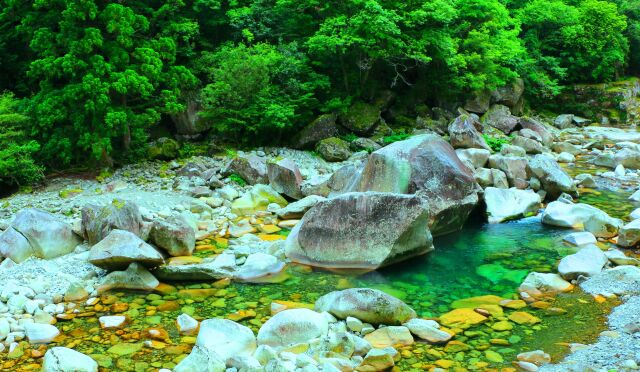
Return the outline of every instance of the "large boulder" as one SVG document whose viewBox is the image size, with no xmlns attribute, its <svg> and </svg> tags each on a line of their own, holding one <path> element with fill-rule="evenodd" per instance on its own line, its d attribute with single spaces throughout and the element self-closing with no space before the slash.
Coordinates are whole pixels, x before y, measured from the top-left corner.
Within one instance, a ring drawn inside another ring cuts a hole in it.
<svg viewBox="0 0 640 372">
<path fill-rule="evenodd" d="M 177 158 L 179 155 L 180 144 L 175 140 L 167 137 L 163 137 L 149 144 L 147 151 L 148 158 L 155 159 L 169 160 Z"/>
<path fill-rule="evenodd" d="M 434 235 L 440 235 L 459 230 L 478 201 L 477 191 L 479 190 L 472 171 L 459 159 L 451 145 L 437 135 L 427 134 L 412 137 L 406 140 L 393 143 L 371 154 L 363 170 L 356 191 L 369 191 L 411 194 L 422 191 L 428 202 L 430 215 L 429 227 Z"/>
<path fill-rule="evenodd" d="M 150 236 L 151 240 L 159 247 L 164 249 L 170 256 L 187 256 L 192 254 L 195 248 L 195 231 L 183 215 L 175 215 L 163 220 L 158 220 L 154 221 Z"/>
<path fill-rule="evenodd" d="M 331 292 L 321 297 L 315 302 L 315 311 L 326 311 L 339 318 L 344 319 L 348 317 L 353 317 L 365 322 L 374 324 L 397 325 L 405 323 L 417 316 L 414 310 L 400 300 L 379 290 L 367 288 L 353 288 L 344 290 Z"/>
<path fill-rule="evenodd" d="M 577 190 L 572 178 L 562 169 L 555 159 L 547 155 L 541 154 L 531 158 L 528 164 L 532 174 L 541 181 L 543 188 L 551 198 L 555 198 L 564 193 L 575 195 L 577 194 Z"/>
<path fill-rule="evenodd" d="M 474 92 L 473 96 L 467 99 L 463 107 L 466 111 L 479 114 L 485 113 L 490 107 L 492 93 L 488 90 L 482 90 L 480 91 Z"/>
<path fill-rule="evenodd" d="M 555 201 L 548 204 L 542 215 L 542 223 L 555 226 L 571 228 L 588 231 L 592 233 L 597 237 L 611 238 L 617 235 L 618 231 L 622 226 L 622 221 L 611 217 L 606 213 L 597 208 L 590 205 L 581 203 L 575 204 L 562 201 Z"/>
<path fill-rule="evenodd" d="M 42 370 L 42 372 L 98 372 L 98 364 L 90 357 L 74 350 L 64 347 L 54 347 L 45 352 Z"/>
<path fill-rule="evenodd" d="M 470 148 L 466 149 L 456 149 L 456 154 L 461 161 L 473 169 L 483 168 L 486 165 L 491 154 L 489 150 L 474 148 Z"/>
<path fill-rule="evenodd" d="M 252 330 L 247 327 L 226 319 L 208 319 L 201 322 L 200 327 L 195 345 L 214 352 L 225 362 L 232 357 L 243 356 L 251 356 L 257 347 L 256 338 Z"/>
<path fill-rule="evenodd" d="M 151 291 L 158 287 L 159 282 L 143 265 L 136 263 L 131 263 L 127 269 L 123 271 L 113 271 L 104 277 L 98 289 L 101 293 L 112 289 L 126 289 L 147 291 Z"/>
<path fill-rule="evenodd" d="M 573 122 L 574 116 L 573 114 L 561 114 L 554 119 L 554 126 L 555 126 L 559 129 L 565 129 L 569 128 L 573 126 Z"/>
<path fill-rule="evenodd" d="M 277 192 L 294 199 L 300 199 L 304 196 L 301 191 L 301 186 L 303 179 L 298 166 L 292 161 L 288 159 L 281 159 L 281 160 L 269 162 L 267 164 L 267 170 L 270 186 Z"/>
<path fill-rule="evenodd" d="M 235 174 L 239 176 L 249 184 L 251 185 L 268 183 L 267 166 L 265 158 L 254 155 L 249 155 L 245 156 L 237 156 L 233 159 L 231 161 L 222 174 L 229 175 Z"/>
<path fill-rule="evenodd" d="M 134 202 L 114 200 L 112 203 L 104 206 L 88 205 L 83 208 L 81 212 L 82 218 L 82 230 L 85 238 L 90 245 L 94 245 L 106 237 L 111 231 L 116 229 L 129 231 L 146 241 L 148 232 L 143 221 L 139 208 Z"/>
<path fill-rule="evenodd" d="M 361 102 L 356 102 L 350 107 L 346 113 L 340 116 L 340 121 L 342 126 L 359 135 L 364 136 L 371 135 L 381 121 L 380 113 L 380 109 L 374 105 Z"/>
<path fill-rule="evenodd" d="M 528 178 L 527 167 L 528 163 L 526 158 L 514 156 L 507 156 L 500 154 L 493 154 L 489 159 L 489 164 L 490 168 L 501 170 L 506 176 L 510 186 L 520 189 L 526 189 L 528 185 Z"/>
<path fill-rule="evenodd" d="M 515 188 L 507 189 L 503 189 L 492 187 L 487 187 L 484 193 L 484 200 L 487 207 L 487 212 L 489 223 L 498 223 L 523 217 L 536 213 L 540 206 L 541 200 L 540 196 L 531 190 L 520 190 Z"/>
<path fill-rule="evenodd" d="M 234 200 L 231 207 L 234 214 L 241 216 L 248 215 L 252 215 L 258 212 L 267 210 L 268 205 L 273 203 L 277 204 L 281 207 L 285 207 L 289 203 L 281 195 L 270 186 L 260 184 L 254 186 L 251 190 L 239 198 Z"/>
<path fill-rule="evenodd" d="M 302 218 L 305 213 L 311 208 L 321 201 L 326 200 L 326 198 L 321 196 L 314 195 L 310 195 L 300 200 L 295 202 L 294 202 L 276 211 L 277 216 L 282 219 L 297 219 Z"/>
<path fill-rule="evenodd" d="M 333 268 L 376 269 L 418 255 L 423 254 L 433 249 L 431 235 L 427 227 L 429 214 L 427 202 L 422 196 L 367 192 L 365 193 L 348 193 L 318 203 L 307 212 L 299 224 L 292 230 L 285 243 L 286 256 L 293 261 L 309 265 Z"/>
<path fill-rule="evenodd" d="M 567 291 L 573 288 L 573 286 L 559 275 L 554 273 L 548 273 L 530 272 L 528 275 L 520 286 L 518 290 L 534 297 L 541 295 Z"/>
<path fill-rule="evenodd" d="M 518 135 L 512 138 L 512 144 L 520 147 L 525 150 L 527 154 L 539 154 L 545 152 L 546 149 L 544 147 L 541 143 L 533 139 Z"/>
<path fill-rule="evenodd" d="M 599 273 L 608 261 L 608 259 L 602 250 L 595 245 L 586 245 L 577 252 L 562 258 L 558 266 L 558 273 L 564 278 L 568 280 L 576 279 L 580 276 L 584 276 L 588 277 L 593 276 Z"/>
<path fill-rule="evenodd" d="M 332 137 L 319 141 L 316 146 L 316 151 L 326 160 L 330 162 L 338 162 L 347 160 L 352 154 L 349 143 L 339 138 L 335 137 Z"/>
<path fill-rule="evenodd" d="M 477 116 L 472 114 L 470 115 L 465 114 L 458 117 L 449 125 L 448 130 L 450 137 L 450 143 L 455 148 L 476 148 L 490 150 L 490 148 L 480 133 L 476 128 L 476 126 L 480 126 Z"/>
<path fill-rule="evenodd" d="M 513 110 L 515 108 L 519 105 L 521 105 L 521 102 L 525 88 L 524 84 L 524 80 L 520 78 L 516 78 L 510 83 L 498 88 L 491 93 L 491 98 L 493 102 L 507 106 Z"/>
<path fill-rule="evenodd" d="M 497 105 L 492 105 L 490 109 L 483 115 L 481 119 L 482 123 L 490 126 L 499 130 L 505 134 L 509 134 L 518 128 L 520 120 L 518 117 L 512 115 L 511 112 L 507 106 L 501 105 L 495 104 Z"/>
<path fill-rule="evenodd" d="M 290 309 L 279 312 L 268 320 L 260 329 L 257 336 L 257 341 L 259 345 L 267 345 L 271 347 L 278 348 L 286 347 L 297 344 L 309 342 L 313 339 L 326 336 L 328 332 L 329 325 L 326 317 L 321 314 L 311 310 L 303 308 L 297 309 Z"/>
<path fill-rule="evenodd" d="M 314 148 L 315 144 L 324 139 L 337 136 L 339 133 L 338 127 L 336 123 L 337 116 L 334 114 L 322 114 L 301 130 L 294 137 L 291 144 L 293 148 L 302 149 L 309 149 Z"/>
<path fill-rule="evenodd" d="M 636 219 L 620 228 L 617 243 L 619 246 L 626 247 L 633 247 L 640 243 L 640 219 Z"/>
<path fill-rule="evenodd" d="M 535 119 L 525 117 L 520 119 L 520 124 L 524 130 L 525 129 L 530 130 L 536 133 L 540 138 L 542 143 L 546 146 L 550 146 L 553 142 L 554 136 L 544 124 Z"/>
<path fill-rule="evenodd" d="M 182 360 L 173 368 L 173 372 L 192 372 L 196 371 L 201 372 L 226 372 L 226 364 L 214 350 L 211 350 L 198 345 L 195 345 L 188 356 Z"/>
<path fill-rule="evenodd" d="M 145 266 L 152 267 L 162 264 L 164 260 L 161 254 L 152 246 L 145 242 L 133 233 L 123 230 L 112 230 L 105 238 L 91 248 L 89 255 L 89 262 L 99 267 L 110 270 L 117 269 L 126 269 L 132 262 L 138 262 Z"/>
<path fill-rule="evenodd" d="M 3 256 L 8 257 L 19 263 L 32 256 L 45 259 L 49 259 L 71 253 L 82 240 L 73 232 L 71 225 L 61 221 L 50 213 L 36 209 L 30 208 L 19 211 L 8 229 L 0 235 L 0 252 Z"/>
</svg>

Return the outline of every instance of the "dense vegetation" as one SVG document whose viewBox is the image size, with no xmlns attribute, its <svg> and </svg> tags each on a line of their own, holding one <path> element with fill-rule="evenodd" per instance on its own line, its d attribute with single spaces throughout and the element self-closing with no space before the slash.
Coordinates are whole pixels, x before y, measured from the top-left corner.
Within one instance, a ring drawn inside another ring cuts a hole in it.
<svg viewBox="0 0 640 372">
<path fill-rule="evenodd" d="M 0 101 L 0 183 L 17 185 L 35 181 L 42 173 L 41 165 L 56 170 L 78 164 L 106 165 L 142 156 L 151 128 L 170 122 L 169 118 L 197 101 L 202 117 L 215 132 L 237 140 L 281 142 L 318 114 L 344 111 L 353 101 L 373 101 L 388 89 L 410 104 L 435 106 L 458 102 L 474 92 L 497 88 L 521 76 L 526 82 L 527 94 L 536 99 L 550 99 L 569 83 L 606 81 L 640 70 L 640 0 L 304 0 L 121 0 L 0 0 L 0 84 L 5 92 Z"/>
</svg>

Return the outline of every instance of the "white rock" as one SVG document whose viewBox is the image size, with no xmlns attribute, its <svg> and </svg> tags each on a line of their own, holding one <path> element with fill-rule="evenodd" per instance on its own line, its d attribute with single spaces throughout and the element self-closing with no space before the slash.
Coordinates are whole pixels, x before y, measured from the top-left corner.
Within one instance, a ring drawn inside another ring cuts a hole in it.
<svg viewBox="0 0 640 372">
<path fill-rule="evenodd" d="M 616 265 L 631 265 L 640 266 L 640 260 L 636 258 L 627 256 L 621 250 L 615 249 L 611 249 L 604 252 L 610 262 L 614 263 Z"/>
<path fill-rule="evenodd" d="M 555 226 L 573 228 L 591 232 L 597 237 L 602 237 L 609 238 L 615 236 L 622 225 L 622 221 L 616 218 L 612 218 L 606 213 L 597 208 L 590 205 L 581 203 L 579 204 L 568 203 L 561 201 L 555 201 L 548 204 L 542 216 L 542 223 Z"/>
<path fill-rule="evenodd" d="M 63 347 L 54 347 L 45 352 L 42 372 L 98 372 L 98 364 L 91 357 L 71 349 Z"/>
<path fill-rule="evenodd" d="M 595 244 L 597 241 L 595 237 L 592 233 L 586 231 L 584 232 L 577 232 L 566 235 L 563 240 L 571 244 L 578 246 L 590 244 Z"/>
<path fill-rule="evenodd" d="M 190 354 L 174 367 L 173 372 L 192 372 L 196 371 L 201 372 L 223 372 L 227 369 L 225 363 L 217 353 L 211 349 L 196 344 L 193 348 Z"/>
<path fill-rule="evenodd" d="M 636 201 L 640 201 L 640 190 L 636 190 L 629 198 L 629 200 Z"/>
<path fill-rule="evenodd" d="M 622 164 L 618 164 L 615 169 L 614 172 L 618 177 L 622 177 L 624 176 L 626 172 L 625 168 Z"/>
<path fill-rule="evenodd" d="M 114 315 L 110 316 L 103 316 L 99 317 L 99 322 L 102 328 L 105 329 L 115 329 L 120 328 L 124 326 L 127 320 L 126 316 L 118 315 Z"/>
<path fill-rule="evenodd" d="M 562 152 L 558 155 L 557 160 L 558 162 L 565 163 L 571 163 L 575 162 L 575 157 L 573 154 L 566 152 Z"/>
<path fill-rule="evenodd" d="M 198 321 L 193 318 L 187 314 L 183 313 L 177 317 L 176 321 L 178 330 L 181 334 L 193 334 L 197 330 L 198 326 Z"/>
<path fill-rule="evenodd" d="M 630 217 L 635 220 L 636 219 L 640 219 L 640 208 L 638 208 L 636 209 L 630 213 Z"/>
<path fill-rule="evenodd" d="M 484 198 L 487 210 L 488 219 L 490 223 L 497 223 L 509 220 L 520 218 L 531 214 L 535 214 L 540 206 L 541 200 L 540 196 L 531 190 L 520 190 L 515 188 L 507 189 L 503 189 L 491 187 L 487 187 L 484 194 Z"/>
<path fill-rule="evenodd" d="M 214 352 L 225 362 L 232 356 L 248 356 L 252 355 L 256 348 L 256 339 L 251 329 L 230 320 L 222 319 L 207 319 L 201 323 L 196 342 L 197 345 Z"/>
<path fill-rule="evenodd" d="M 593 276 L 600 272 L 608 260 L 604 253 L 596 245 L 587 245 L 580 249 L 577 253 L 564 257 L 560 262 L 558 266 L 558 271 L 561 276 L 568 280 L 575 279 L 579 276 Z"/>
<path fill-rule="evenodd" d="M 546 273 L 530 272 L 528 275 L 520 286 L 519 291 L 527 294 L 530 296 L 537 296 L 546 293 L 552 293 L 565 291 L 570 289 L 573 286 L 559 275 L 554 273 Z"/>
<path fill-rule="evenodd" d="M 8 321 L 4 318 L 0 318 L 0 341 L 4 340 L 8 335 L 10 331 L 10 326 Z"/>
<path fill-rule="evenodd" d="M 313 311 L 308 309 L 290 309 L 279 312 L 267 321 L 261 328 L 258 333 L 257 340 L 260 345 L 268 345 L 276 348 L 281 347 L 285 347 L 294 344 L 307 342 L 315 338 L 325 336 L 328 332 L 328 323 L 326 318 L 319 313 Z"/>
<path fill-rule="evenodd" d="M 348 329 L 354 332 L 361 332 L 363 327 L 363 322 L 358 319 L 354 317 L 348 316 L 346 319 L 346 325 Z"/>
<path fill-rule="evenodd" d="M 531 363 L 539 366 L 540 365 L 551 362 L 551 358 L 550 355 L 541 350 L 536 350 L 528 352 L 524 352 L 517 355 L 517 359 L 520 361 Z"/>
<path fill-rule="evenodd" d="M 48 324 L 43 324 L 33 323 L 31 324 L 26 324 L 25 329 L 26 335 L 30 343 L 34 344 L 43 343 L 48 343 L 52 341 L 56 337 L 61 333 L 55 326 Z"/>
<path fill-rule="evenodd" d="M 630 247 L 634 246 L 640 242 L 640 219 L 636 219 L 620 228 L 617 243 L 619 246 L 626 247 Z"/>
<path fill-rule="evenodd" d="M 428 320 L 415 318 L 402 325 L 407 327 L 412 334 L 422 339 L 435 344 L 444 343 L 448 341 L 452 338 L 452 335 L 446 332 L 439 329 L 440 325 L 436 322 L 432 320 Z"/>
</svg>

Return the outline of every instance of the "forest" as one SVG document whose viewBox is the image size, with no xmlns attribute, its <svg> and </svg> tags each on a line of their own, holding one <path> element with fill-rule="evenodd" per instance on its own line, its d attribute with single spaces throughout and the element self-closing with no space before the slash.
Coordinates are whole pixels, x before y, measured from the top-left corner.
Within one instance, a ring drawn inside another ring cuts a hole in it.
<svg viewBox="0 0 640 372">
<path fill-rule="evenodd" d="M 103 1 L 99 0 L 2 0 L 0 10 L 0 179 L 0 185 L 15 187 L 36 183 L 46 174 L 76 167 L 95 168 L 139 161 L 147 156 L 146 146 L 159 130 L 172 130 L 171 117 L 197 107 L 208 137 L 245 145 L 284 144 L 306 124 L 322 113 L 345 113 L 353 104 L 383 100 L 390 91 L 399 103 L 389 121 L 411 126 L 417 115 L 434 107 L 452 108 L 475 93 L 491 90 L 522 78 L 529 103 L 552 101 L 568 84 L 605 82 L 635 74 L 640 68 L 640 0 L 327 0 L 144 0 Z"/>
</svg>

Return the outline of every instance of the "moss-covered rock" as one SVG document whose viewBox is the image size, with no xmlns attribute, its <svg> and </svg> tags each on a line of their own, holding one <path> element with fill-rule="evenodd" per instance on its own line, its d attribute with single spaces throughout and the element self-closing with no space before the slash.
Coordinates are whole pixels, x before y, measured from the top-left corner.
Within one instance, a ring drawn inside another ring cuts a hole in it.
<svg viewBox="0 0 640 372">
<path fill-rule="evenodd" d="M 163 137 L 154 142 L 149 145 L 148 150 L 148 154 L 149 158 L 154 159 L 163 159 L 168 160 L 178 158 L 180 146 L 178 142 L 174 140 L 169 138 Z"/>
<path fill-rule="evenodd" d="M 326 160 L 332 162 L 343 161 L 349 158 L 352 154 L 349 143 L 339 138 L 335 137 L 331 137 L 323 140 L 318 143 L 316 147 L 316 151 Z"/>
<path fill-rule="evenodd" d="M 367 135 L 372 133 L 380 122 L 380 109 L 374 105 L 361 102 L 356 102 L 351 106 L 347 112 L 340 117 L 341 123 L 344 127 L 360 135 Z"/>
</svg>

